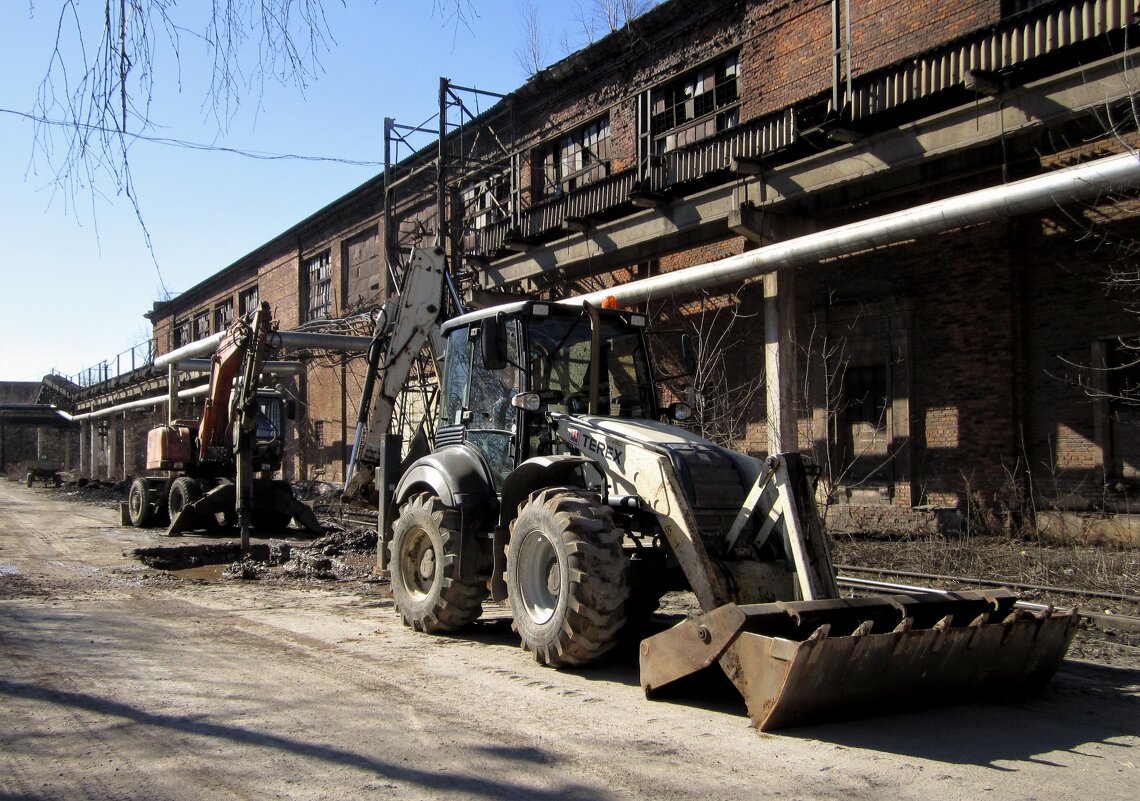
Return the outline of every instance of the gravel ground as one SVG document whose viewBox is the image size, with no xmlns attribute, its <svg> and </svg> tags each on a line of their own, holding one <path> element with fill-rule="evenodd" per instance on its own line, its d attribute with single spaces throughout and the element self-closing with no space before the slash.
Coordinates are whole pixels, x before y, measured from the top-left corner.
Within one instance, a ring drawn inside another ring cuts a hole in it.
<svg viewBox="0 0 1140 801">
<path fill-rule="evenodd" d="M 836 565 L 884 570 L 882 574 L 851 573 L 863 578 L 943 589 L 981 589 L 976 585 L 938 579 L 920 579 L 889 572 L 893 571 L 962 577 L 1067 590 L 1013 588 L 1022 600 L 1110 615 L 1140 616 L 1140 552 L 1133 550 L 1049 545 L 1006 537 L 983 536 L 927 537 L 908 539 L 841 536 L 833 544 Z M 308 496 L 330 533 L 318 539 L 293 541 L 285 559 L 271 558 L 245 566 L 234 564 L 214 573 L 186 572 L 184 578 L 215 580 L 219 578 L 314 582 L 367 582 L 387 596 L 386 583 L 372 576 L 376 536 L 370 524 L 352 521 L 334 500 L 335 488 L 321 485 Z M 1140 668 L 1140 633 L 1121 628 L 1083 624 L 1070 650 L 1070 657 L 1119 667 Z M 56 491 L 69 500 L 115 509 L 126 497 L 129 484 L 93 481 L 81 487 L 71 483 Z M 663 599 L 663 610 L 678 613 L 698 611 L 688 593 L 671 593 Z M 1117 595 L 1112 599 L 1087 593 Z M 183 569 L 196 568 L 196 563 L 187 563 Z"/>
</svg>

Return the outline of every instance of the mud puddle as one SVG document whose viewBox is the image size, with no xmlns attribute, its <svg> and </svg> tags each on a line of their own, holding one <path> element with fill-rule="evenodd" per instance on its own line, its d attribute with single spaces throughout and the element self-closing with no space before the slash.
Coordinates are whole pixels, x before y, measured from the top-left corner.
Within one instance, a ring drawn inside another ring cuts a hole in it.
<svg viewBox="0 0 1140 801">
<path fill-rule="evenodd" d="M 239 542 L 222 542 L 149 547 L 130 550 L 127 555 L 132 556 L 152 568 L 168 571 L 182 579 L 201 581 L 219 581 L 231 578 L 261 578 L 269 571 L 288 563 L 293 549 L 290 545 L 283 543 L 253 543 L 244 559 Z"/>
<path fill-rule="evenodd" d="M 276 542 L 251 544 L 248 554 L 243 556 L 239 542 L 188 543 L 179 545 L 147 547 L 129 550 L 124 553 L 155 569 L 167 571 L 184 580 L 214 582 L 227 580 L 294 579 L 324 581 L 373 580 L 372 571 L 375 549 L 375 532 L 355 530 L 332 531 L 312 543 L 294 544 Z"/>
</svg>

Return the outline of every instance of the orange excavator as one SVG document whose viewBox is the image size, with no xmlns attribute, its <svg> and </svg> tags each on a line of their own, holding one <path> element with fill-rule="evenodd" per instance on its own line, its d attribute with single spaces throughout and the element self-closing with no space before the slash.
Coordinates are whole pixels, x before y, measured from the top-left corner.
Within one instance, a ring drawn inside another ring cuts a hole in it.
<svg viewBox="0 0 1140 801">
<path fill-rule="evenodd" d="M 148 433 L 146 468 L 156 474 L 139 477 L 132 483 L 127 505 L 130 524 L 140 528 L 168 523 L 167 534 L 171 536 L 190 530 L 240 525 L 245 543 L 249 527 L 270 530 L 285 528 L 294 519 L 303 527 L 318 534 L 323 530 L 310 507 L 295 498 L 288 482 L 273 477 L 283 463 L 286 404 L 280 392 L 259 386 L 273 324 L 269 303 L 262 303 L 250 320 L 238 320 L 229 327 L 211 358 L 209 386 L 200 419 L 172 419 Z"/>
</svg>

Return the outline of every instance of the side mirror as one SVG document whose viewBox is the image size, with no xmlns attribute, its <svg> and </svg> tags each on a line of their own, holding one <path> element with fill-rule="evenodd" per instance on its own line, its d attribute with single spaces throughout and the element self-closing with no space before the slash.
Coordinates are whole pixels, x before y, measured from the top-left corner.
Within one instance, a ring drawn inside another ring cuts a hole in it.
<svg viewBox="0 0 1140 801">
<path fill-rule="evenodd" d="M 502 322 L 497 315 L 483 319 L 480 324 L 480 344 L 483 366 L 489 370 L 503 370 L 507 365 L 504 330 Z"/>
<path fill-rule="evenodd" d="M 284 406 L 285 419 L 292 421 L 296 419 L 296 401 L 292 399 L 286 399 Z"/>
</svg>

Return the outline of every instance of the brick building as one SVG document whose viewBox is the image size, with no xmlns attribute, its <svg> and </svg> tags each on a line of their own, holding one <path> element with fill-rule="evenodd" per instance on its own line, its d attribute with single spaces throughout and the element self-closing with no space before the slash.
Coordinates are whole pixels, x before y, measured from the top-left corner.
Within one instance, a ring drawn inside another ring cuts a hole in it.
<svg viewBox="0 0 1140 801">
<path fill-rule="evenodd" d="M 476 305 L 522 293 L 556 298 L 686 267 L 1122 151 L 1135 142 L 1128 67 L 1136 52 L 1136 0 L 669 0 L 629 25 L 540 73 L 480 115 L 469 115 L 463 87 L 441 81 L 444 141 L 399 157 L 380 175 L 150 313 L 159 354 L 210 334 L 265 299 L 283 329 L 362 330 L 408 248 L 443 241 L 462 294 Z M 710 432 L 749 452 L 765 453 L 775 430 L 783 428 L 777 447 L 811 451 L 821 464 L 834 524 L 906 529 L 932 522 L 937 510 L 981 505 L 1015 513 L 1027 506 L 1127 511 L 1140 461 L 1140 438 L 1128 407 L 1085 390 L 1109 390 L 1131 381 L 1131 372 L 1095 369 L 1129 362 L 1119 338 L 1137 333 L 1136 317 L 1102 283 L 1107 268 L 1134 265 L 1128 246 L 1140 230 L 1128 198 L 1103 198 L 1100 203 L 1009 217 L 789 269 L 766 279 L 648 303 L 652 318 L 691 327 L 712 353 L 700 379 L 669 390 L 690 395 Z M 360 362 L 314 354 L 293 389 L 301 403 L 289 473 L 293 479 L 342 478 L 361 381 Z M 784 426 L 768 425 L 765 336 L 777 329 Z M 399 144 L 399 125 L 388 125 L 389 144 Z"/>
</svg>

